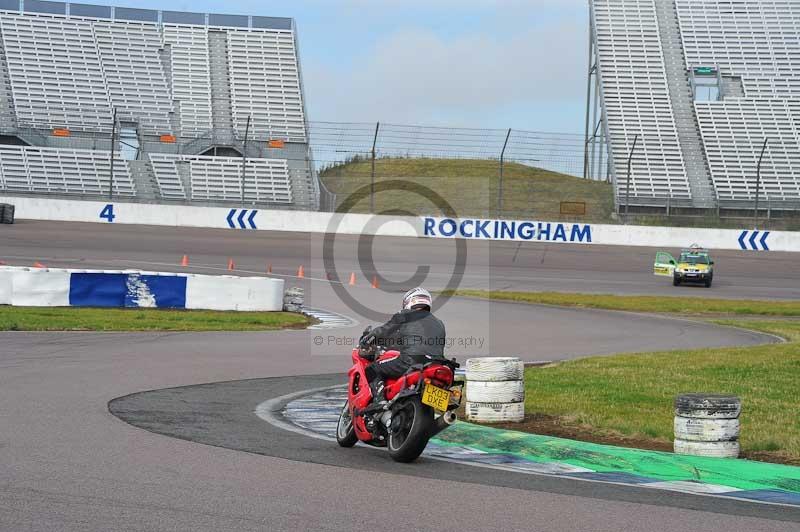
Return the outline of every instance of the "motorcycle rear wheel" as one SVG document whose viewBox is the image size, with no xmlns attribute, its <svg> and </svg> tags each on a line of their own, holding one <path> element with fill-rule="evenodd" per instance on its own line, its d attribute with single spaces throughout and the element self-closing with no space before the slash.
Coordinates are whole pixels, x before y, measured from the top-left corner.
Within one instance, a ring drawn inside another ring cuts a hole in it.
<svg viewBox="0 0 800 532">
<path fill-rule="evenodd" d="M 345 401 L 337 424 L 336 440 L 338 444 L 343 447 L 351 447 L 355 445 L 357 441 L 357 436 L 354 429 L 348 401 Z"/>
<path fill-rule="evenodd" d="M 392 416 L 392 433 L 389 435 L 387 445 L 390 456 L 395 461 L 405 463 L 413 461 L 421 454 L 426 446 L 431 434 L 434 420 L 432 408 L 422 405 L 419 397 L 412 397 L 406 401 Z"/>
</svg>

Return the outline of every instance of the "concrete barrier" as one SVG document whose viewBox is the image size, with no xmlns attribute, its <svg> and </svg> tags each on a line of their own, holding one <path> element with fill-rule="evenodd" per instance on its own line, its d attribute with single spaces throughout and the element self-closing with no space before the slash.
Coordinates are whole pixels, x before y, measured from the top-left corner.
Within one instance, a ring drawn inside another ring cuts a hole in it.
<svg viewBox="0 0 800 532">
<path fill-rule="evenodd" d="M 380 236 L 418 237 L 478 240 L 502 240 L 534 243 L 538 242 L 681 248 L 696 242 L 710 249 L 748 250 L 753 252 L 774 251 L 800 252 L 800 232 L 662 227 L 554 222 L 539 220 L 514 220 L 366 215 L 272 210 L 265 211 L 249 208 L 225 208 L 113 202 L 82 201 L 26 197 L 0 197 L 0 201 L 16 203 L 16 218 L 23 219 L 149 225 L 185 227 L 223 228 L 237 230 L 286 231 L 313 233 L 362 234 Z"/>
<path fill-rule="evenodd" d="M 195 309 L 227 310 L 246 311 L 260 311 L 264 310 L 275 311 L 282 310 L 283 303 L 282 299 L 284 281 L 279 279 L 256 277 L 213 276 L 190 275 L 187 279 L 187 292 L 186 309 Z"/>
<path fill-rule="evenodd" d="M 47 307 L 65 306 L 115 308 L 166 308 L 246 311 L 282 311 L 284 281 L 280 279 L 257 277 L 216 276 L 138 271 L 134 270 L 116 271 L 5 267 L 0 267 L 0 304 Z"/>
<path fill-rule="evenodd" d="M 0 266 L 0 305 L 12 305 L 13 285 L 13 279 L 11 275 L 2 273 L 7 269 L 4 267 Z"/>
<path fill-rule="evenodd" d="M 28 269 L 9 269 L 0 273 L 11 278 L 11 306 L 69 306 L 70 273 L 64 270 Z"/>
</svg>

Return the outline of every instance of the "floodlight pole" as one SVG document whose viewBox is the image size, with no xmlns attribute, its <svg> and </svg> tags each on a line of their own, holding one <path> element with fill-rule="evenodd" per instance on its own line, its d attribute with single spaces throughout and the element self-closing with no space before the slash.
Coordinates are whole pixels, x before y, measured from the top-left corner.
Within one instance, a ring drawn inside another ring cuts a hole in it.
<svg viewBox="0 0 800 532">
<path fill-rule="evenodd" d="M 242 171 L 240 187 L 241 186 L 240 194 L 241 198 L 241 202 L 244 203 L 245 193 L 245 178 L 246 174 L 247 152 L 247 145 L 251 120 L 252 115 L 248 115 L 243 143 L 242 158 Z"/>
<path fill-rule="evenodd" d="M 758 219 L 759 196 L 760 190 L 760 174 L 762 159 L 768 143 L 768 138 L 765 138 L 758 160 L 757 165 L 756 187 L 755 198 L 754 226 L 754 229 L 757 229 Z"/>
<path fill-rule="evenodd" d="M 626 191 L 625 210 L 625 214 L 624 219 L 626 225 L 628 221 L 629 203 L 630 186 L 631 170 L 632 157 L 634 149 L 638 140 L 639 134 L 636 134 L 633 144 L 629 153 L 627 164 L 627 174 Z"/>
<path fill-rule="evenodd" d="M 370 214 L 375 212 L 374 202 L 375 186 L 375 171 L 376 149 L 377 138 L 379 131 L 380 126 L 380 122 L 377 121 L 374 135 L 371 153 L 371 172 L 370 195 Z"/>
<path fill-rule="evenodd" d="M 509 128 L 501 151 L 500 158 L 499 171 L 498 194 L 498 216 L 502 216 L 503 208 L 503 202 L 504 190 L 503 186 L 504 170 L 504 156 L 507 146 L 511 132 L 511 128 Z"/>
<path fill-rule="evenodd" d="M 109 187 L 109 199 L 112 200 L 113 198 L 114 169 L 114 152 L 116 132 L 117 116 L 117 110 L 115 107 L 113 110 L 112 127 L 111 139 L 110 160 Z"/>
</svg>

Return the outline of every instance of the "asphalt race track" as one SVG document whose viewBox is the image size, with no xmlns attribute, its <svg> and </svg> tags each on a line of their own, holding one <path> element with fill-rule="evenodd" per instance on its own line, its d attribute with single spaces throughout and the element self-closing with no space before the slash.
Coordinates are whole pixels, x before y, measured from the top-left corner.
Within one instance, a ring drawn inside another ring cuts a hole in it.
<svg viewBox="0 0 800 532">
<path fill-rule="evenodd" d="M 568 291 L 625 294 L 656 294 L 707 297 L 799 299 L 800 295 L 800 262 L 795 254 L 778 252 L 714 251 L 715 267 L 714 286 L 710 289 L 698 286 L 673 287 L 669 279 L 652 276 L 652 264 L 657 248 L 587 245 L 469 241 L 466 272 L 460 286 L 466 288 L 482 288 Z M 0 260 L 12 265 L 31 265 L 37 260 L 54 267 L 110 268 L 145 268 L 164 271 L 177 270 L 182 254 L 190 255 L 190 270 L 199 273 L 220 273 L 225 271 L 228 258 L 234 258 L 239 274 L 263 274 L 270 263 L 277 274 L 294 275 L 301 264 L 305 266 L 307 276 L 325 278 L 326 271 L 321 262 L 323 235 L 220 229 L 205 229 L 35 221 L 21 221 L 0 231 Z M 439 239 L 379 238 L 374 240 L 374 254 L 378 272 L 396 281 L 403 281 L 421 265 L 430 265 L 431 274 L 425 284 L 444 286 L 450 278 L 456 256 L 454 241 Z M 340 234 L 335 241 L 337 271 L 343 280 L 354 270 L 362 284 L 372 277 L 374 269 L 362 273 L 356 258 L 360 237 Z M 674 254 L 680 250 L 666 249 Z"/>
<path fill-rule="evenodd" d="M 735 530 L 750 531 L 800 529 L 800 516 L 794 510 L 648 490 L 498 473 L 465 466 L 428 461 L 409 465 L 392 464 L 385 455 L 361 448 L 347 454 L 325 442 L 270 427 L 252 414 L 256 404 L 272 397 L 340 380 L 350 358 L 347 344 L 368 321 L 345 304 L 326 280 L 305 279 L 309 305 L 353 317 L 359 324 L 343 329 L 265 333 L 0 333 L 0 530 L 342 530 L 378 527 L 383 519 L 414 529 L 461 530 Z M 0 231 L 0 261 L 27 266 L 36 259 L 50 266 L 115 269 L 130 268 L 175 271 L 183 253 L 190 255 L 190 272 L 223 273 L 228 257 L 235 259 L 239 274 L 262 273 L 270 263 L 275 273 L 291 274 L 303 263 L 308 277 L 324 279 L 319 238 L 308 235 L 21 221 Z M 651 276 L 653 249 L 480 243 L 470 247 L 462 286 L 611 292 L 684 294 L 688 296 L 800 298 L 800 269 L 791 254 L 715 253 L 718 268 L 714 288 L 672 287 L 668 280 Z M 557 359 L 614 352 L 767 342 L 774 338 L 733 329 L 637 314 L 575 310 L 452 299 L 440 309 L 450 337 L 464 340 L 450 351 L 460 357 L 476 354 L 516 354 L 527 360 Z M 446 283 L 452 269 L 452 248 L 437 241 L 401 239 L 376 239 L 377 272 L 400 281 L 421 264 L 429 264 L 433 273 L 426 285 L 436 289 Z M 109 401 L 140 392 L 201 384 L 224 383 L 206 386 L 178 416 L 160 420 L 162 427 L 129 425 L 108 412 Z M 359 284 L 348 292 L 377 311 L 388 315 L 397 305 L 398 294 L 370 288 L 355 259 L 358 237 L 337 238 L 337 269 L 340 278 L 356 270 Z M 197 427 L 221 440 L 195 443 Z"/>
<path fill-rule="evenodd" d="M 166 389 L 135 394 L 116 399 L 109 405 L 110 411 L 127 422 L 150 431 L 201 443 L 295 460 L 387 473 L 397 472 L 397 465 L 389 460 L 383 450 L 359 446 L 353 449 L 344 449 L 320 439 L 305 441 L 302 447 L 295 446 L 296 436 L 292 433 L 267 423 L 252 423 L 253 411 L 264 398 L 275 398 L 307 390 L 341 384 L 345 377 L 341 375 L 317 375 L 302 377 L 255 379 Z M 800 509 L 752 504 L 714 498 L 699 498 L 695 495 L 672 492 L 667 493 L 621 485 L 607 484 L 601 488 L 591 483 L 568 482 L 549 476 L 534 476 L 493 469 L 471 471 L 462 464 L 436 461 L 423 456 L 413 468 L 416 476 L 457 481 L 468 478 L 470 482 L 541 492 L 557 493 L 689 508 L 697 508 L 723 513 L 800 520 Z M 281 418 L 280 411 L 287 401 L 283 400 L 276 405 L 273 414 Z"/>
</svg>

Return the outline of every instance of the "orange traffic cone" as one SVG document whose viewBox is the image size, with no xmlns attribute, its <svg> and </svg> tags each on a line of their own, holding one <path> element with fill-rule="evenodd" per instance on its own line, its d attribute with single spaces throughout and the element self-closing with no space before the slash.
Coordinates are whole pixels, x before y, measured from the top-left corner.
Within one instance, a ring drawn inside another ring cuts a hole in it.
<svg viewBox="0 0 800 532">
<path fill-rule="evenodd" d="M 229 270 L 227 271 L 234 271 L 235 267 L 235 264 L 232 258 L 229 258 L 228 265 L 227 269 Z"/>
<path fill-rule="evenodd" d="M 353 286 L 356 284 L 356 280 L 354 272 L 351 272 L 351 273 L 348 285 Z"/>
<path fill-rule="evenodd" d="M 46 268 L 46 266 L 41 263 L 42 262 L 36 261 L 33 266 L 35 268 Z"/>
<path fill-rule="evenodd" d="M 188 255 L 184 254 L 181 261 L 181 266 L 184 267 L 188 267 L 189 265 L 189 260 Z"/>
<path fill-rule="evenodd" d="M 299 278 L 305 278 L 304 268 L 301 264 L 298 269 L 297 276 Z"/>
<path fill-rule="evenodd" d="M 373 288 L 379 288 L 377 276 L 373 276 L 371 286 Z"/>
<path fill-rule="evenodd" d="M 272 267 L 271 263 L 269 263 L 267 269 L 267 273 L 271 274 L 272 272 Z"/>
</svg>

